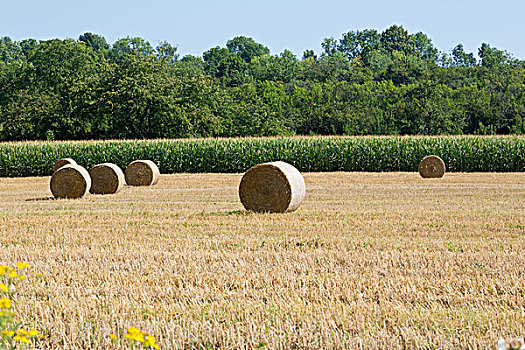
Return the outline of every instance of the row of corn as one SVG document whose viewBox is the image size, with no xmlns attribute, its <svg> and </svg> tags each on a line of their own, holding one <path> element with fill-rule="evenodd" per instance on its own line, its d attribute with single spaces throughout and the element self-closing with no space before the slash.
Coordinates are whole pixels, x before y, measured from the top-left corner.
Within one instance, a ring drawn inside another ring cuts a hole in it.
<svg viewBox="0 0 525 350">
<path fill-rule="evenodd" d="M 0 177 L 37 176 L 51 175 L 54 162 L 58 158 L 71 157 L 87 167 L 108 162 L 124 167 L 135 159 L 150 159 L 157 164 L 161 173 L 194 173 L 211 172 L 240 173 L 254 165 L 279 159 L 293 165 L 302 172 L 333 171 L 368 171 L 375 172 L 398 171 L 416 171 L 422 158 L 430 154 L 439 156 L 447 165 L 447 170 L 453 172 L 525 172 L 525 137 L 511 136 L 478 137 L 474 136 L 422 137 L 393 137 L 295 137 L 273 138 L 207 139 L 64 142 L 33 142 L 0 144 Z"/>
</svg>

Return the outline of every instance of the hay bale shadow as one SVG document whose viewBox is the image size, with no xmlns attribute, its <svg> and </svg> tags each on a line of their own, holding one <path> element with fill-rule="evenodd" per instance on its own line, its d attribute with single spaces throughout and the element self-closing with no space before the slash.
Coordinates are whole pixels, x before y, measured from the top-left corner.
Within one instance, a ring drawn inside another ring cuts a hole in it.
<svg viewBox="0 0 525 350">
<path fill-rule="evenodd" d="M 206 216 L 204 217 L 211 216 L 229 216 L 242 215 L 246 215 L 250 212 L 248 212 L 244 210 L 231 210 L 229 211 L 222 211 L 208 212 L 204 212 L 200 213 L 200 216 Z"/>
<path fill-rule="evenodd" d="M 32 198 L 30 198 L 25 200 L 26 202 L 37 201 L 47 201 L 56 200 L 56 198 L 51 196 L 51 197 Z"/>
</svg>

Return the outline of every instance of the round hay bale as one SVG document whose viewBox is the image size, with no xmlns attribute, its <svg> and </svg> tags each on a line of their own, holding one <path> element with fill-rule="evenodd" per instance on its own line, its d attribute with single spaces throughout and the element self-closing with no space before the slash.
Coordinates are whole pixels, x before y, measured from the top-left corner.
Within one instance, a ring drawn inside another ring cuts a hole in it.
<svg viewBox="0 0 525 350">
<path fill-rule="evenodd" d="M 133 186 L 144 186 L 155 185 L 158 181 L 160 174 L 159 170 L 156 164 L 149 160 L 135 160 L 129 164 L 125 171 L 125 180 L 128 185 Z"/>
<path fill-rule="evenodd" d="M 89 170 L 89 174 L 91 178 L 91 184 L 90 193 L 95 194 L 113 194 L 117 192 L 121 189 L 124 184 L 125 180 L 124 174 L 120 168 L 116 165 L 111 163 L 105 163 L 96 165 Z"/>
<path fill-rule="evenodd" d="M 58 160 L 57 160 L 53 168 L 53 173 L 55 172 L 62 167 L 69 164 L 77 165 L 77 164 L 74 159 L 68 158 L 63 158 Z"/>
<path fill-rule="evenodd" d="M 89 190 L 91 186 L 91 179 L 87 170 L 78 165 L 69 164 L 58 169 L 51 178 L 50 186 L 52 194 L 56 198 L 66 198 L 75 199 L 84 196 Z"/>
<path fill-rule="evenodd" d="M 291 212 L 298 209 L 306 193 L 306 188 L 303 176 L 296 168 L 289 164 L 281 161 L 276 162 L 266 163 L 257 165 L 249 169 L 242 177 L 239 188 L 239 193 L 240 199 L 243 205 L 247 210 L 255 212 L 267 212 L 278 213 Z"/>
<path fill-rule="evenodd" d="M 445 174 L 446 168 L 444 161 L 440 157 L 433 155 L 423 158 L 419 165 L 418 170 L 420 174 L 423 178 L 441 178 Z"/>
</svg>

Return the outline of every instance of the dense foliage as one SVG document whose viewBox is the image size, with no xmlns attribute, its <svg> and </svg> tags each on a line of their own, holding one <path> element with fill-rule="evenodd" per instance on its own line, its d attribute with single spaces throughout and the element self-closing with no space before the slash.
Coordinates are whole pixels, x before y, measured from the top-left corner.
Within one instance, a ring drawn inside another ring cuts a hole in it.
<svg viewBox="0 0 525 350">
<path fill-rule="evenodd" d="M 55 162 L 59 158 L 70 157 L 86 168 L 105 162 L 112 162 L 124 169 L 132 161 L 138 159 L 152 159 L 163 173 L 201 173 L 212 172 L 241 173 L 254 165 L 265 162 L 280 160 L 290 163 L 302 171 L 314 172 L 325 171 L 417 171 L 418 165 L 423 157 L 432 154 L 440 156 L 446 163 L 448 171 L 461 172 L 525 172 L 525 136 L 496 136 L 490 137 L 468 136 L 414 137 L 386 136 L 382 137 L 297 137 L 154 140 L 124 141 L 52 142 L 0 143 L 0 177 L 31 176 L 41 176 L 50 175 Z"/>
<path fill-rule="evenodd" d="M 344 33 L 339 39 L 327 38 L 322 42 L 323 52 L 318 55 L 308 49 L 300 59 L 287 50 L 273 56 L 267 47 L 247 37 L 237 37 L 228 41 L 225 47 L 215 47 L 203 53 L 202 57 L 177 55 L 177 48 L 164 41 L 155 48 L 142 38 L 125 37 L 111 45 L 101 36 L 86 32 L 77 39 L 37 41 L 32 39 L 16 42 L 7 37 L 0 38 L 0 140 L 33 140 L 166 138 L 224 136 L 302 135 L 506 134 L 525 134 L 525 62 L 515 59 L 507 52 L 482 44 L 478 51 L 479 60 L 459 44 L 448 54 L 439 52 L 433 45 L 431 39 L 422 33 L 410 34 L 403 27 L 394 25 L 382 32 L 367 30 Z"/>
</svg>

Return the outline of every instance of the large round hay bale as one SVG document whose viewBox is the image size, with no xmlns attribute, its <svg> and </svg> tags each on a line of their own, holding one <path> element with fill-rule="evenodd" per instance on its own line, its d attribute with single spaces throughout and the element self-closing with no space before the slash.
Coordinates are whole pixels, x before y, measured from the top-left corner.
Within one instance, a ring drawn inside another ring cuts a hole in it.
<svg viewBox="0 0 525 350">
<path fill-rule="evenodd" d="M 298 209 L 306 193 L 306 188 L 303 176 L 296 168 L 289 164 L 281 161 L 276 162 L 266 163 L 257 165 L 251 168 L 243 175 L 239 188 L 239 193 L 240 199 L 243 205 L 247 210 L 257 212 L 269 212 L 278 213 L 291 212 Z"/>
<path fill-rule="evenodd" d="M 144 186 L 155 185 L 158 181 L 160 174 L 159 170 L 156 164 L 149 160 L 135 160 L 128 165 L 125 171 L 125 180 L 128 185 L 133 186 Z"/>
<path fill-rule="evenodd" d="M 62 167 L 69 164 L 77 165 L 77 164 L 74 159 L 68 158 L 64 158 L 57 160 L 55 164 L 53 169 L 53 173 L 55 172 Z"/>
<path fill-rule="evenodd" d="M 439 157 L 434 155 L 432 155 L 423 158 L 419 165 L 418 170 L 420 174 L 423 178 L 442 178 L 446 170 L 445 162 Z"/>
<path fill-rule="evenodd" d="M 104 163 L 96 165 L 89 170 L 89 174 L 91 178 L 91 184 L 90 193 L 95 194 L 113 194 L 117 192 L 121 189 L 125 182 L 124 174 L 120 168 L 116 165 L 111 163 Z"/>
<path fill-rule="evenodd" d="M 69 164 L 58 169 L 51 178 L 50 186 L 52 194 L 56 198 L 68 198 L 73 199 L 82 197 L 88 192 L 91 186 L 91 179 L 87 170 L 78 165 Z"/>
</svg>

